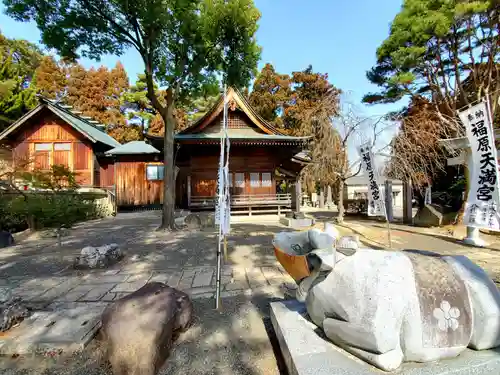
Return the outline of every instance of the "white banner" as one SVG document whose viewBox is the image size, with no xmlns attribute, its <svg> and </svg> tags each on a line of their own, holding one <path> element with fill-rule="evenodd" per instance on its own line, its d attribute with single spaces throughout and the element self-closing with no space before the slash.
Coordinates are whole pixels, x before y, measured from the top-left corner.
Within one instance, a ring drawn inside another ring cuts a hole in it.
<svg viewBox="0 0 500 375">
<path fill-rule="evenodd" d="M 230 144 L 227 129 L 228 126 L 227 121 L 227 109 L 226 90 L 224 86 L 224 97 L 223 118 L 221 130 L 221 145 L 218 178 L 218 194 L 215 212 L 215 221 L 216 225 L 220 225 L 220 235 L 228 235 L 230 231 L 230 190 L 229 158 Z"/>
<path fill-rule="evenodd" d="M 469 170 L 469 190 L 463 220 L 465 225 L 473 227 L 482 228 L 499 231 L 500 229 L 499 210 L 500 196 L 497 151 L 495 146 L 493 129 L 491 124 L 487 106 L 484 101 L 458 114 L 466 129 L 467 138 L 469 140 L 472 164 L 468 166 Z"/>
<path fill-rule="evenodd" d="M 371 141 L 358 148 L 364 172 L 368 179 L 368 211 L 367 209 L 368 216 L 382 216 L 386 217 L 386 213 L 384 199 L 379 186 L 379 180 L 374 163 L 374 158 L 371 149 Z"/>
<path fill-rule="evenodd" d="M 431 205 L 432 203 L 432 197 L 431 190 L 431 186 L 427 186 L 425 190 L 424 203 L 427 205 Z"/>
</svg>

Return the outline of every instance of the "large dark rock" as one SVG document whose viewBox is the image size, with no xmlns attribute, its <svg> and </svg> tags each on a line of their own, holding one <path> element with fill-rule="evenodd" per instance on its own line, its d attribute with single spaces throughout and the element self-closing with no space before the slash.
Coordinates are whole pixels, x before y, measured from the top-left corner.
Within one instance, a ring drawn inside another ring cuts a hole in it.
<svg viewBox="0 0 500 375">
<path fill-rule="evenodd" d="M 147 284 L 133 293 L 117 301 L 111 305 L 103 312 L 101 334 L 106 346 L 106 353 L 115 375 L 141 374 L 146 375 L 155 375 L 163 365 L 169 354 L 171 345 L 178 333 L 188 328 L 191 322 L 193 313 L 193 305 L 188 295 L 163 283 L 154 282 Z"/>
<path fill-rule="evenodd" d="M 11 233 L 7 231 L 0 231 L 0 248 L 4 248 L 10 246 L 14 244 L 14 239 Z"/>
<path fill-rule="evenodd" d="M 442 206 L 431 204 L 433 205 L 426 205 L 418 210 L 413 220 L 415 226 L 426 227 L 437 227 L 451 224 L 456 220 L 457 213 L 449 210 L 445 207 L 440 207 Z"/>
</svg>

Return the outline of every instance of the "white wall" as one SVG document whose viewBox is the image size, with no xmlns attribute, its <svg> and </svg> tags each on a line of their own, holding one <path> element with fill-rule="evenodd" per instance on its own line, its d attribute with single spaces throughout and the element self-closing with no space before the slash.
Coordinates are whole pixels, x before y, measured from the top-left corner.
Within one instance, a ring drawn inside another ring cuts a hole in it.
<svg viewBox="0 0 500 375">
<path fill-rule="evenodd" d="M 367 197 L 368 189 L 368 185 L 347 185 L 347 197 L 344 193 L 344 199 L 354 199 L 363 197 Z M 403 188 L 402 184 L 394 184 L 394 182 L 392 186 L 393 200 L 393 207 L 403 207 Z M 384 184 L 380 184 L 379 187 L 383 196 L 384 196 Z"/>
</svg>

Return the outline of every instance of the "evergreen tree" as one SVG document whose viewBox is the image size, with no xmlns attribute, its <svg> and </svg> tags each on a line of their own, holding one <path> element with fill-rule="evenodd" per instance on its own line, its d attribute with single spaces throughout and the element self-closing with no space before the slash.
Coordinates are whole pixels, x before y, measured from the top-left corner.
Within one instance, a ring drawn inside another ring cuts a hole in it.
<svg viewBox="0 0 500 375">
<path fill-rule="evenodd" d="M 281 116 L 285 107 L 286 107 L 290 100 L 292 89 L 290 76 L 286 74 L 278 74 L 272 65 L 267 63 L 261 71 L 254 82 L 253 89 L 249 97 L 249 101 L 252 106 L 259 114 L 263 118 L 279 128 L 283 128 L 283 120 Z"/>
<path fill-rule="evenodd" d="M 47 98 L 59 100 L 64 98 L 68 84 L 67 73 L 67 67 L 55 60 L 54 56 L 44 56 L 35 72 L 33 83 L 37 93 Z"/>
<path fill-rule="evenodd" d="M 42 58 L 42 53 L 37 46 L 24 40 L 7 38 L 0 33 L 0 131 L 16 120 L 32 108 L 37 104 L 36 93 L 32 84 L 33 75 Z"/>
</svg>

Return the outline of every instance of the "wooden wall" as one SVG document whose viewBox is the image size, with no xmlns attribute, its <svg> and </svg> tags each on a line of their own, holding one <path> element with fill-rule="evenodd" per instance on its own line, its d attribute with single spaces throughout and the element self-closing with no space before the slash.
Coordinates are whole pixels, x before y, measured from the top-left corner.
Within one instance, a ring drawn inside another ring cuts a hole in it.
<svg viewBox="0 0 500 375">
<path fill-rule="evenodd" d="M 117 201 L 117 206 L 133 206 L 156 205 L 163 203 L 163 181 L 148 181 L 146 177 L 146 165 L 155 163 L 154 161 L 136 160 L 132 157 L 119 157 L 115 162 L 114 167 Z M 138 156 L 134 158 L 141 158 Z"/>
<path fill-rule="evenodd" d="M 232 146 L 230 153 L 229 166 L 232 182 L 231 194 L 236 195 L 257 195 L 276 194 L 274 170 L 278 167 L 277 148 L 266 146 L 242 146 L 244 147 Z M 190 168 L 191 176 L 191 196 L 216 196 L 217 176 L 219 165 L 219 147 L 205 147 L 203 151 L 199 145 L 197 154 L 192 155 Z M 260 187 L 251 186 L 251 177 L 258 177 Z M 262 186 L 262 175 L 271 179 Z"/>
<path fill-rule="evenodd" d="M 80 185 L 87 186 L 93 185 L 93 167 L 94 169 L 92 145 L 85 137 L 54 115 L 45 113 L 45 116 L 40 115 L 30 120 L 32 122 L 31 126 L 25 125 L 23 129 L 18 132 L 13 147 L 13 154 L 15 161 L 24 165 L 27 160 L 31 161 L 26 169 L 32 169 L 35 167 L 43 169 L 48 169 L 51 164 L 65 164 L 72 170 L 77 173 L 77 181 Z M 53 148 L 49 151 L 43 152 L 35 152 L 35 143 L 68 143 L 71 145 L 69 150 L 59 151 Z"/>
<path fill-rule="evenodd" d="M 115 184 L 115 168 L 114 161 L 110 158 L 102 158 L 98 159 L 99 167 L 99 178 L 96 178 L 95 181 L 99 181 L 99 187 L 110 188 Z"/>
</svg>

